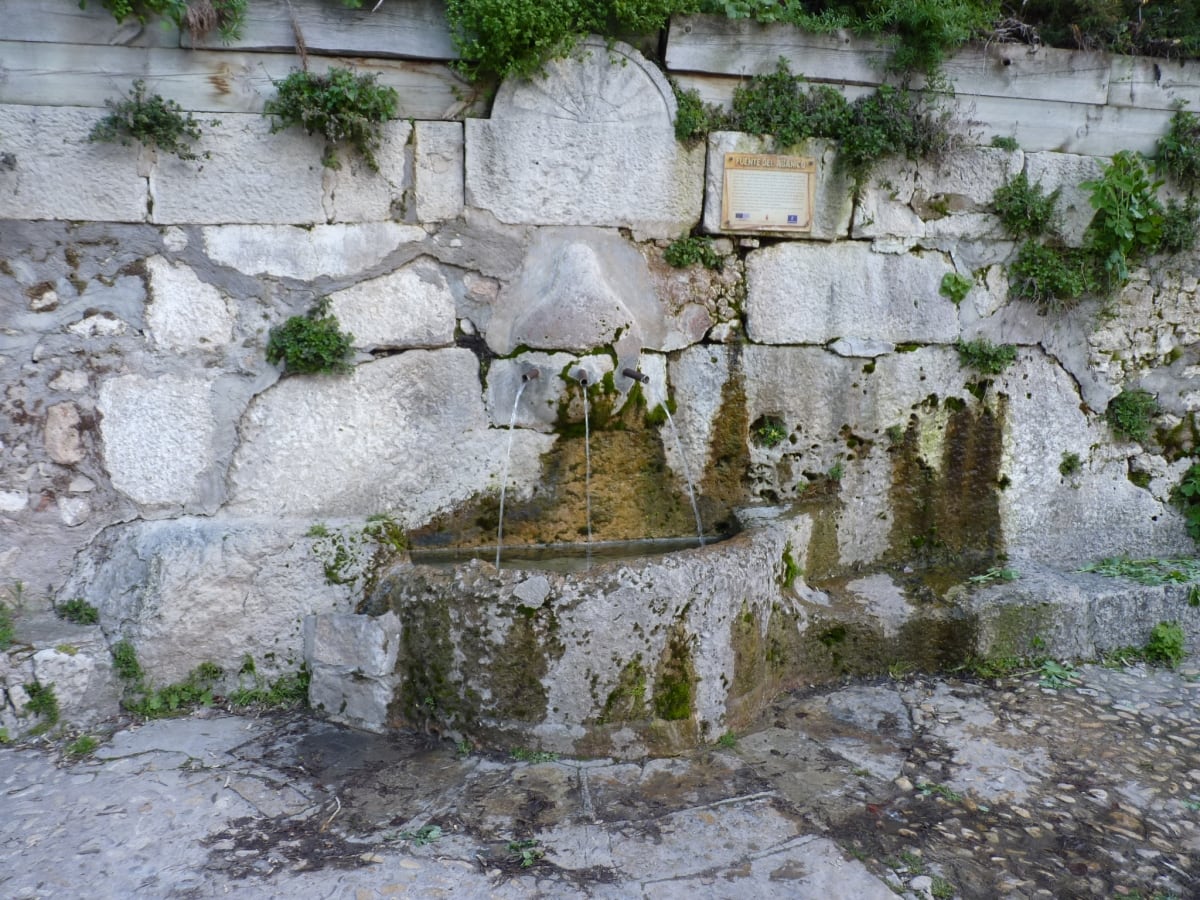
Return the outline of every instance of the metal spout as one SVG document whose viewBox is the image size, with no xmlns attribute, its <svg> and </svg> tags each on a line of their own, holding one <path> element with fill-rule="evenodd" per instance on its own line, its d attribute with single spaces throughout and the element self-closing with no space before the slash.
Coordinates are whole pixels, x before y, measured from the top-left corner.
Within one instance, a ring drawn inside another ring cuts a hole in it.
<svg viewBox="0 0 1200 900">
<path fill-rule="evenodd" d="M 521 382 L 526 383 L 539 379 L 540 375 L 540 370 L 534 367 L 531 367 L 524 370 L 521 375 Z"/>
<path fill-rule="evenodd" d="M 651 377 L 635 369 L 629 368 L 623 368 L 621 373 L 623 376 L 646 385 L 649 381 Z"/>
<path fill-rule="evenodd" d="M 590 383 L 590 377 L 587 371 L 582 368 L 578 368 L 572 375 L 581 385 L 586 386 Z"/>
</svg>

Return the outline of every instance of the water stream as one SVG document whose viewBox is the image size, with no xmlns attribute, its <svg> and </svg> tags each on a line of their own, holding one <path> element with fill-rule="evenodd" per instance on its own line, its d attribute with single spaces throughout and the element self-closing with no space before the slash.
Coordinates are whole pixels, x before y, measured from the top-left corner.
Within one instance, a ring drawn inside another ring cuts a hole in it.
<svg viewBox="0 0 1200 900">
<path fill-rule="evenodd" d="M 687 461 L 677 429 L 665 402 L 662 407 L 666 415 L 681 462 L 688 491 L 696 522 L 699 545 L 704 547 L 704 535 L 702 521 L 697 502 L 694 486 Z"/>
<path fill-rule="evenodd" d="M 581 376 L 580 381 L 583 397 L 585 428 L 585 494 L 586 516 L 586 563 L 585 568 L 590 569 L 591 565 L 592 531 L 592 518 L 590 484 L 591 472 L 589 403 L 587 391 L 588 380 Z"/>
<path fill-rule="evenodd" d="M 506 488 L 513 442 L 515 423 L 519 401 L 528 382 L 524 377 L 516 393 L 509 421 L 507 449 L 502 470 L 500 493 L 498 523 L 497 542 L 495 564 L 497 569 L 500 569 L 503 538 L 504 511 Z"/>
</svg>

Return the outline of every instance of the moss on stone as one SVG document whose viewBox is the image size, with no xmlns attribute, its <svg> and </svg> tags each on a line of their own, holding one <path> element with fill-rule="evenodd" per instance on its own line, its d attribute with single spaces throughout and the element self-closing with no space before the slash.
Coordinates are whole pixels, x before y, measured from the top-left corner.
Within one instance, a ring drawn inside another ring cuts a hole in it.
<svg viewBox="0 0 1200 900">
<path fill-rule="evenodd" d="M 625 664 L 620 673 L 617 684 L 609 694 L 604 704 L 602 712 L 598 720 L 598 724 L 614 724 L 643 721 L 649 717 L 646 700 L 646 674 L 639 654 Z"/>
<path fill-rule="evenodd" d="M 653 706 L 655 714 L 658 718 L 669 721 L 690 719 L 693 713 L 695 674 L 688 637 L 681 625 L 677 625 L 672 631 L 655 675 L 653 697 Z"/>
</svg>

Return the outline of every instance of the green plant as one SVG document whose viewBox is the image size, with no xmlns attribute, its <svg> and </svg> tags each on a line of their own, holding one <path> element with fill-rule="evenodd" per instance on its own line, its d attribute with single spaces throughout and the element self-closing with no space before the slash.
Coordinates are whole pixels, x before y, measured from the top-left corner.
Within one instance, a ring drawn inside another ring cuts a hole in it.
<svg viewBox="0 0 1200 900">
<path fill-rule="evenodd" d="M 967 579 L 969 583 L 976 584 L 985 584 L 997 581 L 1006 582 L 1010 582 L 1019 578 L 1019 573 L 1016 569 L 1005 567 L 994 567 L 987 569 L 984 573 L 972 576 Z"/>
<path fill-rule="evenodd" d="M 305 665 L 295 672 L 283 674 L 273 682 L 263 684 L 255 674 L 255 687 L 244 687 L 234 690 L 228 697 L 229 705 L 234 708 L 241 708 L 253 706 L 271 708 L 293 708 L 307 705 L 311 674 Z"/>
<path fill-rule="evenodd" d="M 758 445 L 769 449 L 775 447 L 788 437 L 789 432 L 783 422 L 778 418 L 771 416 L 765 416 L 753 425 L 752 435 L 754 442 Z"/>
<path fill-rule="evenodd" d="M 792 545 L 789 541 L 783 550 L 781 559 L 782 569 L 782 586 L 787 587 L 791 586 L 797 577 L 801 577 L 804 573 L 802 568 L 796 561 Z"/>
<path fill-rule="evenodd" d="M 1052 689 L 1060 689 L 1079 685 L 1079 672 L 1073 666 L 1050 659 L 1046 659 L 1039 664 L 1039 683 L 1041 687 Z"/>
<path fill-rule="evenodd" d="M 936 900 L 952 900 L 956 892 L 954 885 L 944 877 L 935 875 L 932 879 L 930 890 L 932 897 Z"/>
<path fill-rule="evenodd" d="M 43 732 L 58 722 L 60 714 L 58 700 L 52 683 L 45 684 L 34 682 L 25 684 L 24 688 L 28 696 L 27 709 L 44 719 L 39 728 Z"/>
<path fill-rule="evenodd" d="M 1146 390 L 1124 390 L 1110 401 L 1105 413 L 1106 419 L 1113 430 L 1119 435 L 1141 443 L 1150 437 L 1153 420 L 1161 411 L 1155 397 Z"/>
<path fill-rule="evenodd" d="M 66 753 L 71 756 L 78 757 L 85 756 L 93 752 L 99 745 L 99 741 L 95 738 L 89 735 L 83 735 L 66 746 Z"/>
<path fill-rule="evenodd" d="M 948 272 L 943 276 L 938 292 L 949 299 L 956 305 L 961 304 L 973 286 L 973 281 L 955 272 Z"/>
<path fill-rule="evenodd" d="M 1132 559 L 1124 557 L 1110 557 L 1082 567 L 1077 571 L 1097 574 L 1107 577 L 1123 577 L 1148 585 L 1159 585 L 1171 583 L 1181 583 L 1200 582 L 1200 559 L 1176 558 L 1160 559 L 1156 558 L 1140 559 Z"/>
<path fill-rule="evenodd" d="M 823 137 L 836 139 L 848 129 L 851 115 L 851 106 L 842 95 L 832 88 L 822 85 L 812 87 L 806 92 L 801 90 L 803 79 L 794 76 L 787 61 L 781 56 L 774 72 L 756 76 L 734 90 L 732 124 L 740 130 L 758 134 L 771 134 L 782 146 L 789 146 L 808 138 Z"/>
<path fill-rule="evenodd" d="M 136 650 L 131 642 L 127 640 L 121 640 L 112 646 L 111 651 L 115 670 L 119 677 L 128 682 L 140 683 L 144 673 L 136 654 Z"/>
<path fill-rule="evenodd" d="M 131 712 L 150 718 L 159 718 L 174 715 L 196 706 L 211 706 L 214 700 L 213 689 L 216 681 L 224 672 L 212 662 L 205 662 L 196 667 L 184 681 L 151 689 L 147 688 L 139 681 L 134 687 L 140 696 L 125 699 L 122 704 Z"/>
<path fill-rule="evenodd" d="M 428 824 L 419 828 L 415 831 L 401 831 L 398 836 L 401 839 L 409 842 L 416 846 L 426 846 L 439 840 L 443 835 L 443 830 L 439 825 Z"/>
<path fill-rule="evenodd" d="M 1006 231 L 1014 237 L 1037 237 L 1050 230 L 1055 220 L 1055 207 L 1061 192 L 1058 188 L 1048 195 L 1044 193 L 1040 183 L 1031 185 L 1026 174 L 1022 172 L 1012 180 L 997 190 L 993 197 L 992 205 Z"/>
<path fill-rule="evenodd" d="M 15 637 L 15 628 L 12 611 L 4 603 L 0 603 L 0 650 L 5 650 L 11 645 Z"/>
<path fill-rule="evenodd" d="M 263 114 L 272 118 L 271 132 L 299 125 L 307 134 L 321 134 L 329 144 L 323 162 L 328 168 L 340 167 L 333 148 L 346 143 L 357 151 L 372 172 L 379 169 L 376 153 L 382 144 L 382 125 L 395 115 L 399 95 L 393 88 L 377 84 L 377 74 L 357 74 L 350 69 L 334 66 L 324 75 L 297 70 L 275 84 L 277 95 L 265 103 Z"/>
<path fill-rule="evenodd" d="M 714 251 L 711 238 L 696 236 L 684 236 L 669 245 L 663 253 L 664 261 L 676 268 L 686 268 L 698 263 L 711 270 L 722 270 L 724 260 Z"/>
<path fill-rule="evenodd" d="M 1010 151 L 1015 151 L 1021 149 L 1015 137 L 998 135 L 993 135 L 990 142 L 990 146 L 994 148 Z"/>
<path fill-rule="evenodd" d="M 1157 141 L 1155 153 L 1155 168 L 1159 174 L 1169 177 L 1185 188 L 1192 189 L 1200 185 L 1200 116 L 1180 108 L 1173 115 L 1166 134 Z"/>
<path fill-rule="evenodd" d="M 944 785 L 928 782 L 922 782 L 916 786 L 923 796 L 937 795 L 953 803 L 959 802 L 963 799 L 963 795 L 955 791 Z"/>
<path fill-rule="evenodd" d="M 1200 219 L 1200 208 L 1194 198 L 1190 197 L 1182 205 L 1173 198 L 1169 200 L 1164 210 L 1161 236 L 1158 249 L 1162 252 L 1175 253 L 1187 252 L 1195 247 L 1198 235 L 1198 219 Z"/>
<path fill-rule="evenodd" d="M 717 745 L 725 749 L 733 749 L 737 743 L 737 735 L 732 731 L 725 731 L 717 740 Z"/>
<path fill-rule="evenodd" d="M 672 79 L 671 83 L 676 99 L 675 136 L 680 142 L 691 144 L 702 139 L 711 131 L 723 128 L 726 120 L 726 114 L 716 105 L 704 103 L 698 91 L 691 89 L 682 91 Z"/>
<path fill-rule="evenodd" d="M 1079 473 L 1082 469 L 1082 460 L 1078 453 L 1064 451 L 1059 466 L 1059 473 L 1065 477 L 1070 477 Z"/>
<path fill-rule="evenodd" d="M 548 751 L 537 751 L 526 748 L 513 748 L 509 754 L 512 759 L 520 762 L 539 763 L 553 762 L 559 759 L 559 754 Z"/>
<path fill-rule="evenodd" d="M 1149 663 L 1161 664 L 1169 668 L 1176 668 L 1185 656 L 1183 631 L 1178 623 L 1164 621 L 1158 623 L 1153 629 L 1144 649 L 1145 658 Z"/>
<path fill-rule="evenodd" d="M 1184 473 L 1180 481 L 1172 490 L 1171 499 L 1183 512 L 1188 533 L 1195 540 L 1200 542 L 1200 462 L 1192 464 Z"/>
<path fill-rule="evenodd" d="M 247 0 L 100 0 L 100 5 L 111 13 L 118 23 L 128 18 L 134 18 L 143 24 L 153 17 L 161 15 L 189 33 L 194 41 L 216 29 L 224 42 L 228 43 L 239 38 L 244 27 Z M 85 8 L 86 0 L 80 0 L 80 7 Z"/>
<path fill-rule="evenodd" d="M 1152 181 L 1145 167 L 1134 153 L 1122 151 L 1115 154 L 1098 179 L 1083 182 L 1081 186 L 1090 192 L 1090 203 L 1097 211 L 1087 231 L 1087 243 L 1090 250 L 1102 261 L 1111 283 L 1121 283 L 1128 279 L 1128 261 L 1156 250 L 1159 246 L 1163 225 L 1163 207 L 1156 194 L 1162 181 Z"/>
<path fill-rule="evenodd" d="M 99 613 L 98 609 L 80 598 L 74 598 L 54 608 L 56 615 L 60 618 L 75 624 L 87 625 L 96 624 L 99 620 Z"/>
<path fill-rule="evenodd" d="M 343 373 L 350 370 L 348 359 L 353 351 L 353 335 L 341 331 L 337 318 L 328 312 L 328 298 L 323 298 L 306 316 L 291 316 L 284 324 L 271 329 L 266 350 L 266 359 L 273 364 L 283 363 L 285 374 Z"/>
<path fill-rule="evenodd" d="M 987 374 L 996 375 L 1002 373 L 1016 360 L 1017 348 L 1012 345 L 997 345 L 984 338 L 979 338 L 969 341 L 959 340 L 956 346 L 961 366 Z"/>
<path fill-rule="evenodd" d="M 534 839 L 510 841 L 507 846 L 510 855 L 514 860 L 518 861 L 521 868 L 528 868 L 534 866 L 545 856 L 545 852 L 538 840 Z"/>
<path fill-rule="evenodd" d="M 826 471 L 826 478 L 832 482 L 840 482 L 844 474 L 844 467 L 841 461 L 837 461 Z"/>
<path fill-rule="evenodd" d="M 128 146 L 134 139 L 146 146 L 174 154 L 185 161 L 198 158 L 191 148 L 193 143 L 201 138 L 201 126 L 189 112 L 185 114 L 179 104 L 155 94 L 147 97 L 144 81 L 138 79 L 133 82 L 128 98 L 120 101 L 105 100 L 110 112 L 93 127 L 87 139 L 93 142 L 117 142 Z"/>
<path fill-rule="evenodd" d="M 1017 298 L 1030 300 L 1051 311 L 1057 311 L 1071 307 L 1092 286 L 1090 257 L 1077 250 L 1047 247 L 1031 239 L 1024 242 L 1009 269 L 1010 293 Z"/>
</svg>

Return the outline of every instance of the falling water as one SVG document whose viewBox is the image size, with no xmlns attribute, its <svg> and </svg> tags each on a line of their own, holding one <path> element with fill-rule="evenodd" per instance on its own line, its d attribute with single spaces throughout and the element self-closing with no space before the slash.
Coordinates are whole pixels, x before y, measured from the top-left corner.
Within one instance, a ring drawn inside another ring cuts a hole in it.
<svg viewBox="0 0 1200 900">
<path fill-rule="evenodd" d="M 523 378 L 516 394 L 509 421 L 507 449 L 502 470 L 500 493 L 498 531 L 497 537 L 496 568 L 500 569 L 502 546 L 504 511 L 506 488 L 513 441 L 515 423 L 519 401 L 528 381 Z"/>
<path fill-rule="evenodd" d="M 687 462 L 686 454 L 684 453 L 679 434 L 665 402 L 662 407 L 666 414 L 673 436 L 676 448 L 680 458 L 688 491 L 696 522 L 699 544 L 704 547 L 704 533 L 694 487 Z"/>
<path fill-rule="evenodd" d="M 585 425 L 585 495 L 587 532 L 586 537 L 586 568 L 590 570 L 591 560 L 592 526 L 592 518 L 590 488 L 590 475 L 591 471 L 590 454 L 590 437 L 589 404 L 587 392 L 587 377 L 581 377 L 580 381 L 582 388 Z"/>
</svg>

